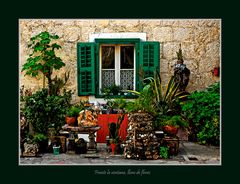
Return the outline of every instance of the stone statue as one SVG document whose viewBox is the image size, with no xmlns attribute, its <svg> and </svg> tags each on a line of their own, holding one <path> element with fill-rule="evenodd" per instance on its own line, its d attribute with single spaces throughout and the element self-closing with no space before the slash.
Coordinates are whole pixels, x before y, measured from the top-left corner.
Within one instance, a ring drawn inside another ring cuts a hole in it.
<svg viewBox="0 0 240 184">
<path fill-rule="evenodd" d="M 183 64 L 184 60 L 183 59 L 181 47 L 181 43 L 180 45 L 179 52 L 175 52 L 177 53 L 177 58 L 178 58 L 177 62 L 174 67 L 174 70 L 175 82 L 179 83 L 180 87 L 179 85 L 179 91 L 185 91 L 185 90 L 187 86 L 189 81 L 190 71 L 186 66 L 187 65 Z"/>
</svg>

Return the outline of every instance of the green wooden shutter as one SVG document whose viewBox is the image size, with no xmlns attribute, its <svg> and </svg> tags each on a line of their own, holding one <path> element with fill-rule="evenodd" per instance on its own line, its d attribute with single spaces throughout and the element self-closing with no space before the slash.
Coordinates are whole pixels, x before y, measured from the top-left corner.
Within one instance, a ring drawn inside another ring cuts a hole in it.
<svg viewBox="0 0 240 184">
<path fill-rule="evenodd" d="M 155 70 L 160 71 L 160 43 L 158 42 L 140 42 L 139 45 L 139 64 L 137 65 L 137 69 L 138 71 L 142 76 L 141 75 L 139 79 L 138 77 L 137 90 L 141 90 L 142 86 L 142 79 L 148 77 L 152 77 L 154 76 L 154 72 Z"/>
<path fill-rule="evenodd" d="M 77 46 L 77 57 L 78 63 L 77 61 L 78 67 L 78 78 L 77 76 L 78 82 L 78 94 L 79 96 L 84 95 L 94 95 L 95 93 L 95 43 L 78 43 Z"/>
</svg>

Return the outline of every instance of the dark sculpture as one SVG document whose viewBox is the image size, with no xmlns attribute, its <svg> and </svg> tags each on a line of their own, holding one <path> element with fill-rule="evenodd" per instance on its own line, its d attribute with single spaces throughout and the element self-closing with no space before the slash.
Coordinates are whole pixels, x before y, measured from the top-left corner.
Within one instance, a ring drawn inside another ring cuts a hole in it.
<svg viewBox="0 0 240 184">
<path fill-rule="evenodd" d="M 185 91 L 185 90 L 187 86 L 189 81 L 190 71 L 186 66 L 187 65 L 183 64 L 184 60 L 183 59 L 181 47 L 181 43 L 180 45 L 179 52 L 175 52 L 177 53 L 177 56 L 178 60 L 176 65 L 175 63 L 174 70 L 175 82 L 179 83 L 179 91 Z"/>
</svg>

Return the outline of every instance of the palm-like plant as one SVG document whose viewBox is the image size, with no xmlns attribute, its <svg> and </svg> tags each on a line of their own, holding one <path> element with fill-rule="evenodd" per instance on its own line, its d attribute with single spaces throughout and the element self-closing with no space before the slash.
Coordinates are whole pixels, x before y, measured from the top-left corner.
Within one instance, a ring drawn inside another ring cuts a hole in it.
<svg viewBox="0 0 240 184">
<path fill-rule="evenodd" d="M 160 114 L 160 115 L 164 115 L 174 110 L 174 103 L 175 103 L 177 99 L 184 99 L 189 93 L 185 91 L 179 91 L 179 83 L 176 83 L 175 81 L 175 77 L 173 76 L 170 78 L 166 87 L 166 89 L 164 89 L 162 84 L 160 76 L 158 72 L 155 72 L 154 79 L 153 77 L 149 77 L 145 79 L 146 83 L 148 81 L 150 87 L 148 88 L 151 89 L 153 96 L 153 102 L 155 107 Z"/>
<path fill-rule="evenodd" d="M 134 91 L 132 90 L 128 90 L 128 92 L 132 93 L 139 96 L 141 102 L 145 100 L 143 97 L 147 96 L 152 98 L 148 99 L 148 103 L 151 103 L 151 105 L 155 110 L 157 114 L 155 115 L 167 115 L 167 113 L 174 111 L 174 103 L 175 103 L 177 99 L 181 99 L 186 98 L 189 93 L 185 91 L 179 91 L 179 83 L 175 83 L 174 76 L 171 77 L 165 89 L 163 87 L 160 75 L 156 70 L 154 77 L 147 77 L 142 81 L 146 84 L 141 92 Z"/>
</svg>

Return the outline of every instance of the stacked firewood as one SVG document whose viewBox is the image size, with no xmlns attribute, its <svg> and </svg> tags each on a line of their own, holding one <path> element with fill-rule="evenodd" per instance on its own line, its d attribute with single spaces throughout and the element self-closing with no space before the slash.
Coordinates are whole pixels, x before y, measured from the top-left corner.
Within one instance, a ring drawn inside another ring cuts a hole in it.
<svg viewBox="0 0 240 184">
<path fill-rule="evenodd" d="M 152 123 L 153 117 L 147 113 L 146 113 L 139 111 L 137 113 L 129 114 L 129 121 L 127 131 L 127 137 L 126 146 L 124 152 L 124 156 L 125 158 L 138 159 L 158 159 L 159 157 L 159 144 L 155 135 L 154 135 Z"/>
</svg>

